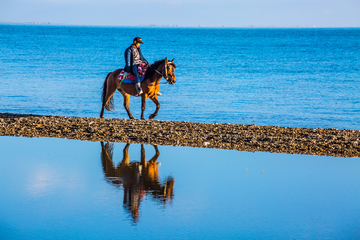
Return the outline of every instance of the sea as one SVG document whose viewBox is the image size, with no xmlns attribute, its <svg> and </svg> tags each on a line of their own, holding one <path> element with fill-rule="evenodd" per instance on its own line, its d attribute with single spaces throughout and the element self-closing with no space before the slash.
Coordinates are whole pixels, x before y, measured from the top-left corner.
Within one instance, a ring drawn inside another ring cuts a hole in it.
<svg viewBox="0 0 360 240">
<path fill-rule="evenodd" d="M 139 35 L 143 40 L 142 51 L 146 59 L 151 63 L 164 58 L 173 59 L 177 67 L 175 73 L 177 81 L 175 85 L 161 84 L 160 90 L 163 95 L 158 99 L 162 107 L 156 120 L 185 121 L 211 123 L 252 124 L 290 127 L 351 129 L 360 131 L 360 29 L 239 29 L 217 28 L 154 28 L 100 27 L 19 25 L 0 25 L 0 112 L 87 117 L 98 117 L 101 109 L 101 89 L 105 78 L 108 73 L 124 66 L 124 51 L 131 44 L 134 37 Z M 114 96 L 115 112 L 105 113 L 105 118 L 127 118 L 127 114 L 123 106 L 123 96 L 118 92 Z M 135 117 L 140 118 L 140 98 L 131 98 L 130 109 Z M 146 107 L 146 116 L 150 115 L 156 106 L 150 101 Z"/>
<path fill-rule="evenodd" d="M 32 138 L 0 136 L 0 239 L 106 239 L 115 238 L 138 239 L 360 239 L 360 163 L 359 158 L 346 158 L 212 149 L 99 142 L 49 138 Z M 360 28 L 206 28 L 77 26 L 16 24 L 0 24 L 0 113 L 10 113 L 88 117 L 100 117 L 102 85 L 108 73 L 124 66 L 124 51 L 138 35 L 145 41 L 141 48 L 146 59 L 151 63 L 164 58 L 174 59 L 176 80 L 174 85 L 167 84 L 165 79 L 161 80 L 159 100 L 161 107 L 155 121 L 181 121 L 209 123 L 252 124 L 264 126 L 315 128 L 330 128 L 360 130 Z M 115 112 L 105 112 L 105 118 L 128 118 L 119 92 L 114 94 Z M 130 108 L 135 118 L 140 118 L 141 105 L 140 98 L 131 97 Z M 148 100 L 145 112 L 147 118 L 155 109 L 155 105 Z"/>
</svg>

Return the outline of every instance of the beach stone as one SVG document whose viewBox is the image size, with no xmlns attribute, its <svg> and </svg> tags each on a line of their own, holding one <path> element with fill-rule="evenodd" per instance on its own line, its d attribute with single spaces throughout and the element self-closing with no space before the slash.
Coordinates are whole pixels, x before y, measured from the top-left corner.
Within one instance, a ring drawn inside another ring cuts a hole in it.
<svg viewBox="0 0 360 240">
<path fill-rule="evenodd" d="M 221 124 L 217 123 L 212 124 L 153 120 L 149 121 L 131 119 L 106 119 L 75 117 L 47 116 L 6 113 L 0 113 L 0 136 L 51 137 L 92 141 L 122 142 L 161 145 L 185 146 L 194 147 L 228 149 L 253 152 L 259 151 L 288 153 L 293 154 L 305 154 L 342 157 L 360 157 L 360 148 L 359 143 L 360 131 L 354 130 L 323 129 L 319 128 L 314 129 L 272 126 Z"/>
</svg>

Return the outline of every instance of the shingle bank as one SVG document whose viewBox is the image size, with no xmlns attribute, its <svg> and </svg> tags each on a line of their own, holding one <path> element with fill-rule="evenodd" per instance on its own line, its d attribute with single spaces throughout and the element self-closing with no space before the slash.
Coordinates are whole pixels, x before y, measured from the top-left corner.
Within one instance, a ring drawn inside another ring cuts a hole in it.
<svg viewBox="0 0 360 240">
<path fill-rule="evenodd" d="M 253 152 L 258 151 L 268 152 L 346 157 L 360 157 L 360 130 L 319 129 L 268 126 L 221 124 L 211 124 L 183 122 L 116 119 L 107 119 L 76 117 L 48 116 L 0 113 L 0 136 L 48 137 L 74 139 L 93 141 L 120 142 L 160 145 L 185 146 L 207 148 L 228 149 Z"/>
</svg>

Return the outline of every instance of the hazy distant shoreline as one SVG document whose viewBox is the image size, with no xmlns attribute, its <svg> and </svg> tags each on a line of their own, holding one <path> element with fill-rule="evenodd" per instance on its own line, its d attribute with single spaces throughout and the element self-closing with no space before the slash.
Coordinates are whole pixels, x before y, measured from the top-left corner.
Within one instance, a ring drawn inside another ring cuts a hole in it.
<svg viewBox="0 0 360 240">
<path fill-rule="evenodd" d="M 224 25 L 217 25 L 219 26 L 211 25 L 197 25 L 185 26 L 175 24 L 169 25 L 148 24 L 128 25 L 84 25 L 64 23 L 46 22 L 39 22 L 35 21 L 31 22 L 16 22 L 0 21 L 0 24 L 23 25 L 38 25 L 45 26 L 43 25 L 59 26 L 90 27 L 137 27 L 142 28 L 140 27 L 153 28 L 200 28 L 198 29 L 205 28 L 213 28 L 238 29 L 236 28 L 243 29 L 241 28 L 248 29 L 262 29 L 266 28 L 271 29 L 298 29 L 296 28 L 303 29 L 312 29 L 316 28 L 325 29 L 348 29 L 346 28 L 353 29 L 360 28 L 360 26 L 356 27 L 341 26 L 339 27 L 323 27 L 313 26 L 303 25 L 305 26 L 299 25 L 295 25 L 297 26 L 291 25 L 277 26 L 271 25 L 267 26 L 261 25 L 244 25 L 235 27 L 231 27 Z"/>
</svg>

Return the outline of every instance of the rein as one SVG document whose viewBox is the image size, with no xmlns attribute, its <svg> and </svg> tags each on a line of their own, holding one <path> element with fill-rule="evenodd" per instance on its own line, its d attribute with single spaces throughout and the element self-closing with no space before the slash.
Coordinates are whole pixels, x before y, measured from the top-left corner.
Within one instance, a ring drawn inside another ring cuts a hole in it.
<svg viewBox="0 0 360 240">
<path fill-rule="evenodd" d="M 155 71 L 156 72 L 163 77 L 164 77 L 162 73 L 160 73 L 156 68 Z"/>
<path fill-rule="evenodd" d="M 155 73 L 156 72 L 160 75 L 166 79 L 163 75 L 163 74 L 159 72 L 159 71 L 155 69 Z M 163 83 L 158 83 L 161 84 L 168 84 L 168 81 L 167 81 Z"/>
<path fill-rule="evenodd" d="M 154 69 L 156 73 L 157 73 L 161 76 L 166 79 L 166 83 L 164 84 L 168 83 L 169 80 L 168 79 L 169 77 L 167 73 L 167 69 L 166 65 L 167 65 L 165 61 L 165 64 L 162 70 L 162 73 L 161 73 L 156 69 Z M 165 69 L 165 73 L 164 75 L 164 71 Z"/>
</svg>

